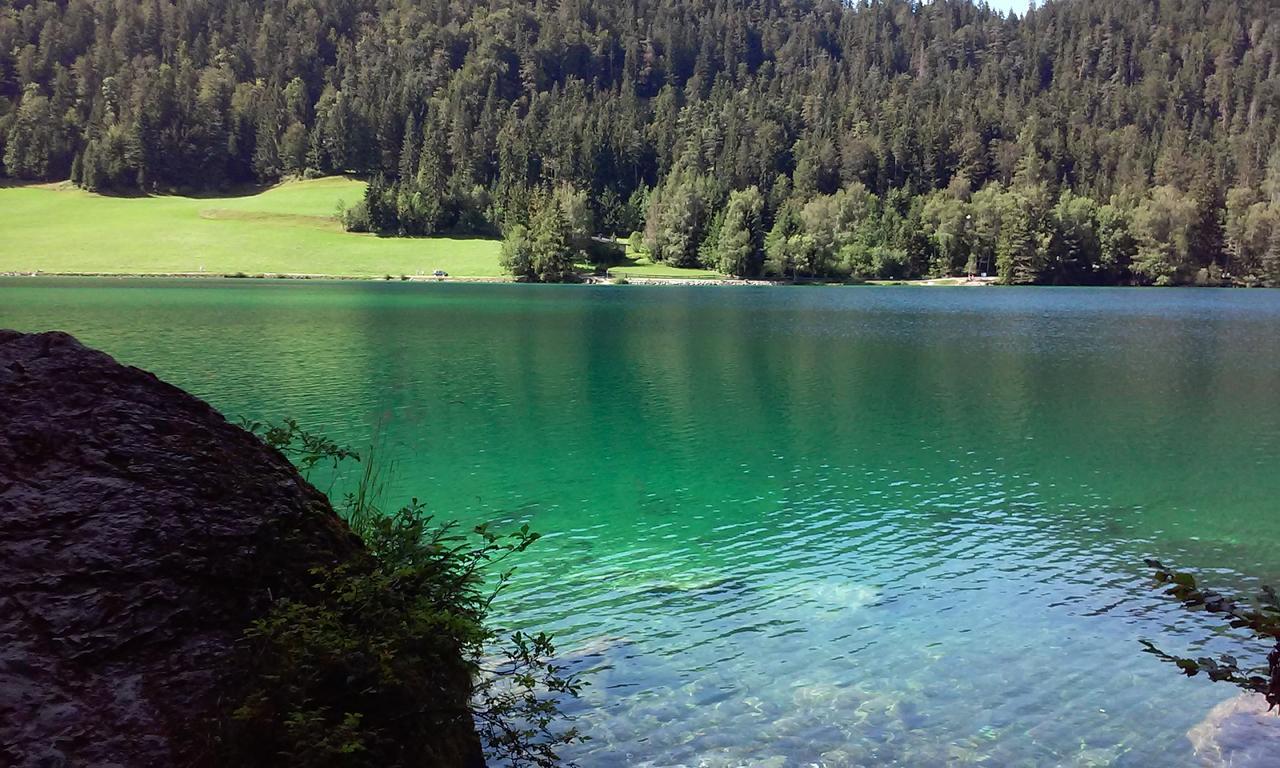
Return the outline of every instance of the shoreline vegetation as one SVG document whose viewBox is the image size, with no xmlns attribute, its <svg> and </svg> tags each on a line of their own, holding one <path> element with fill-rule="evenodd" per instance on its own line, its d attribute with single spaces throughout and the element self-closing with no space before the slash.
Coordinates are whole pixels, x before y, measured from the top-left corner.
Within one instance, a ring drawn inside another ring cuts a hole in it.
<svg viewBox="0 0 1280 768">
<path fill-rule="evenodd" d="M 947 276 L 892 279 L 799 275 L 738 278 L 699 266 L 683 267 L 651 260 L 642 243 L 587 236 L 568 227 L 556 235 L 555 254 L 578 254 L 561 262 L 553 280 L 536 274 L 530 232 L 514 247 L 528 252 L 514 256 L 526 262 L 512 269 L 512 240 L 480 237 L 392 237 L 346 231 L 341 221 L 348 200 L 363 200 L 371 185 L 346 175 L 311 179 L 295 179 L 221 196 L 172 194 L 119 196 L 88 192 L 67 182 L 0 185 L 0 204 L 17 213 L 0 243 L 0 277 L 192 278 L 472 283 L 564 282 L 591 285 L 688 286 L 918 286 L 979 287 L 1003 284 L 1001 276 Z M 605 261 L 594 263 L 586 251 L 606 252 Z M 1223 285 L 1222 281 L 1197 281 L 1203 285 Z"/>
<path fill-rule="evenodd" d="M 0 185 L 0 203 L 18 214 L 0 242 L 0 277 L 191 278 L 481 283 L 527 282 L 501 268 L 501 241 L 493 238 L 385 237 L 344 231 L 338 219 L 348 200 L 361 200 L 367 189 L 366 181 L 337 176 L 304 180 L 298 179 L 220 196 L 179 194 L 118 196 L 87 192 L 67 182 Z M 996 282 L 995 278 L 938 278 L 896 281 L 835 280 L 816 278 L 741 279 L 703 268 L 683 268 L 650 261 L 629 244 L 606 242 L 616 259 L 612 265 L 594 265 L 584 261 L 570 263 L 564 281 L 589 285 L 765 286 L 799 284 L 846 285 L 986 285 Z M 331 265 L 332 269 L 315 269 L 315 265 Z"/>
<path fill-rule="evenodd" d="M 92 278 L 125 280 L 132 279 L 182 279 L 369 282 L 391 282 L 461 284 L 532 284 L 511 276 L 482 277 L 478 276 L 445 277 L 425 276 L 391 276 L 263 273 L 253 274 L 225 274 L 205 272 L 188 273 L 61 272 L 14 272 L 0 272 L 0 278 Z M 626 285 L 648 286 L 767 287 L 805 286 L 855 287 L 859 286 L 882 287 L 980 287 L 1000 285 L 997 278 L 931 278 L 912 280 L 874 280 L 857 282 L 820 280 L 784 280 L 744 279 L 725 277 L 696 278 L 662 277 L 604 277 L 596 275 L 583 275 L 580 279 L 563 283 L 570 285 L 615 286 Z"/>
</svg>

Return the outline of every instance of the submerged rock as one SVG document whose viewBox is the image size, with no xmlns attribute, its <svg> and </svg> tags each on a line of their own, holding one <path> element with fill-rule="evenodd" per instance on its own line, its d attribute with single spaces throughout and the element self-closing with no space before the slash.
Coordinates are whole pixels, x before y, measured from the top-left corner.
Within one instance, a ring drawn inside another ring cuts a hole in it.
<svg viewBox="0 0 1280 768">
<path fill-rule="evenodd" d="M 1280 763 L 1280 715 L 1268 711 L 1264 696 L 1246 693 L 1223 702 L 1212 709 L 1204 720 L 1188 731 L 1187 736 L 1193 746 L 1197 758 L 1206 766 L 1240 768 L 1272 768 Z"/>
<path fill-rule="evenodd" d="M 0 765 L 16 767 L 213 765 L 212 724 L 225 716 L 226 695 L 236 687 L 235 645 L 247 625 L 265 613 L 273 599 L 309 592 L 312 568 L 334 566 L 360 551 L 360 542 L 334 513 L 326 498 L 301 478 L 285 458 L 199 400 L 139 369 L 127 367 L 61 333 L 26 335 L 0 330 Z"/>
</svg>

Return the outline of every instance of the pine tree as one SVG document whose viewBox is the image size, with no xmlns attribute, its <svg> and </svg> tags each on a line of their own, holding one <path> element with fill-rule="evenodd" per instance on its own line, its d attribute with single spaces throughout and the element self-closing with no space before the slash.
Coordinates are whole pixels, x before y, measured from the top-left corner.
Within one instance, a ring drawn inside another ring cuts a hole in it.
<svg viewBox="0 0 1280 768">
<path fill-rule="evenodd" d="M 763 262 L 760 219 L 763 209 L 764 201 L 759 189 L 754 186 L 731 194 L 719 232 L 718 242 L 715 251 L 715 266 L 721 273 L 741 277 L 758 275 Z"/>
<path fill-rule="evenodd" d="M 780 277 L 795 276 L 798 257 L 803 236 L 803 224 L 800 218 L 800 214 L 795 205 L 785 205 L 777 214 L 774 224 L 765 240 L 766 261 L 764 265 L 764 273 Z"/>
<path fill-rule="evenodd" d="M 550 193 L 542 192 L 537 200 L 530 237 L 530 255 L 534 277 L 541 282 L 561 282 L 572 276 L 574 265 L 574 254 L 570 244 L 570 235 L 568 222 L 555 199 Z"/>
<path fill-rule="evenodd" d="M 99 191 L 103 184 L 103 176 L 98 149 L 98 142 L 95 138 L 87 143 L 84 151 L 81 156 L 79 186 L 89 191 Z"/>
<path fill-rule="evenodd" d="M 447 216 L 445 192 L 445 183 L 440 145 L 432 131 L 426 129 L 423 133 L 422 145 L 418 153 L 417 171 L 413 178 L 413 184 L 420 197 L 420 203 L 418 211 L 421 224 L 421 234 L 427 235 L 439 233 L 447 227 Z"/>
<path fill-rule="evenodd" d="M 411 113 L 406 121 L 398 165 L 398 177 L 401 182 L 413 180 L 417 172 L 422 141 L 416 118 Z"/>
<path fill-rule="evenodd" d="M 264 110 L 257 124 L 255 146 L 252 164 L 254 174 L 259 182 L 269 182 L 279 179 L 283 170 L 277 138 L 277 117 L 272 110 Z"/>
<path fill-rule="evenodd" d="M 305 170 L 307 163 L 307 156 L 308 144 L 306 128 L 299 122 L 293 122 L 286 129 L 279 143 L 279 153 L 281 166 L 286 173 L 299 174 Z"/>
<path fill-rule="evenodd" d="M 997 269 L 1001 282 L 1010 285 L 1034 284 L 1041 280 L 1043 267 L 1043 245 L 1035 229 L 1035 224 L 1028 212 L 1026 200 L 1020 195 L 1010 194 L 1001 218 L 1001 227 L 996 246 Z"/>
<path fill-rule="evenodd" d="M 51 166 L 54 138 L 49 100 L 41 94 L 38 86 L 33 83 L 27 85 L 23 92 L 22 100 L 4 145 L 3 165 L 7 173 L 18 178 L 39 179 L 48 177 Z"/>
<path fill-rule="evenodd" d="M 1280 288 L 1280 221 L 1276 221 L 1273 225 L 1267 249 L 1262 258 L 1262 268 L 1264 284 L 1273 288 Z"/>
<path fill-rule="evenodd" d="M 1197 217 L 1191 233 L 1191 258 L 1201 267 L 1225 263 L 1225 239 L 1223 221 L 1225 202 L 1220 188 L 1210 172 L 1206 172 L 1201 178 L 1191 196 L 1197 207 Z"/>
<path fill-rule="evenodd" d="M 503 243 L 500 259 L 500 266 L 506 272 L 519 279 L 525 280 L 538 278 L 534 266 L 533 254 L 528 231 L 523 225 L 513 225 L 507 233 Z"/>
<path fill-rule="evenodd" d="M 382 233 L 395 233 L 399 228 L 399 223 L 396 206 L 395 195 L 395 188 L 389 185 L 383 176 L 378 175 L 371 180 L 366 188 L 364 202 L 370 229 L 375 232 Z"/>
</svg>

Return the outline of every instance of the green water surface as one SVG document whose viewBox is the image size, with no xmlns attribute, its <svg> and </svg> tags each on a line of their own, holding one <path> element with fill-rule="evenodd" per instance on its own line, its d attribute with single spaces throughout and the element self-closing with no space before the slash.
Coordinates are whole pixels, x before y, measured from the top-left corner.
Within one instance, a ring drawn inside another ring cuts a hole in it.
<svg viewBox="0 0 1280 768">
<path fill-rule="evenodd" d="M 1196 766 L 1185 732 L 1233 690 L 1185 677 L 1140 652 L 1139 639 L 1159 639 L 1171 652 L 1222 650 L 1221 639 L 1201 645 L 1204 623 L 1153 594 L 1141 561 L 1145 555 L 1201 570 L 1226 588 L 1280 581 L 1280 292 L 1092 289 L 918 289 L 554 287 L 216 281 L 15 280 L 0 281 L 0 327 L 65 331 L 206 398 L 231 417 L 295 418 L 342 441 L 363 444 L 380 428 L 383 457 L 395 464 L 391 496 L 423 498 L 442 517 L 531 526 L 547 535 L 526 557 L 495 618 L 505 627 L 554 630 L 565 657 L 593 683 L 573 709 L 592 740 L 569 754 L 585 766 L 1041 765 Z"/>
</svg>

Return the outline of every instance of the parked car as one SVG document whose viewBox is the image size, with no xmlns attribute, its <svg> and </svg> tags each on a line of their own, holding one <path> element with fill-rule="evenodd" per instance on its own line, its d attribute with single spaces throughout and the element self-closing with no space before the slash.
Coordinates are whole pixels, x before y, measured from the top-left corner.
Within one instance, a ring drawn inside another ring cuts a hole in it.
<svg viewBox="0 0 1280 768">
<path fill-rule="evenodd" d="M 447 277 L 449 276 L 446 271 L 437 269 L 433 273 L 433 277 Z"/>
</svg>

